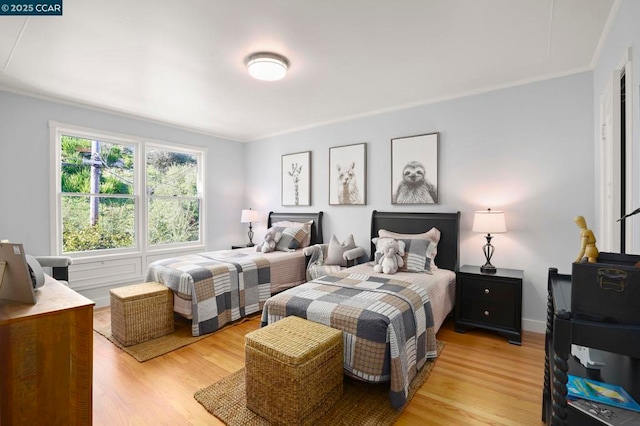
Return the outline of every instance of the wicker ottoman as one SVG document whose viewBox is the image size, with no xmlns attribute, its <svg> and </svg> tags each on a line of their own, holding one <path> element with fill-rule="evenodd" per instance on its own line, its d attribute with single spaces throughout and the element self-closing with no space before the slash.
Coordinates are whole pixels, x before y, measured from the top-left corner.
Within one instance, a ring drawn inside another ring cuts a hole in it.
<svg viewBox="0 0 640 426">
<path fill-rule="evenodd" d="M 152 282 L 139 284 L 117 288 L 110 290 L 111 306 L 111 328 L 112 336 L 124 346 L 129 346 L 172 333 L 174 329 L 173 302 L 173 292 L 161 283 Z"/>
<path fill-rule="evenodd" d="M 313 424 L 333 406 L 343 393 L 343 342 L 342 331 L 296 317 L 291 316 L 247 334 L 245 338 L 246 376 L 246 393 L 247 407 L 274 424 L 299 425 Z"/>
</svg>

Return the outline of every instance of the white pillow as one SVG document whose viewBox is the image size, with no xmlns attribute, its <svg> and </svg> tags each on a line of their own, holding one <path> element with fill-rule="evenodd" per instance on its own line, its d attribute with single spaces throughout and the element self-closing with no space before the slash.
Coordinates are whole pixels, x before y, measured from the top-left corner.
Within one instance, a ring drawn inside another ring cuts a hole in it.
<svg viewBox="0 0 640 426">
<path fill-rule="evenodd" d="M 307 235 L 304 239 L 299 246 L 299 248 L 302 248 L 310 246 L 311 238 L 311 227 L 313 224 L 313 219 L 306 222 L 284 221 L 277 222 L 272 224 L 273 227 L 285 227 L 283 228 L 292 227 L 302 227 L 306 231 Z"/>
<path fill-rule="evenodd" d="M 333 234 L 329 244 L 327 251 L 327 256 L 323 264 L 330 265 L 339 265 L 345 267 L 347 266 L 347 262 L 344 258 L 344 253 L 349 250 L 356 248 L 353 235 L 351 233 L 341 244 Z"/>
<path fill-rule="evenodd" d="M 426 254 L 430 260 L 430 270 L 436 270 L 437 267 L 434 261 L 437 254 L 437 246 L 441 236 L 441 232 L 437 228 L 433 227 L 429 231 L 418 234 L 405 234 L 397 233 L 383 229 L 379 229 L 378 236 L 382 238 L 407 239 L 427 239 L 435 243 L 429 246 L 429 253 Z"/>
</svg>

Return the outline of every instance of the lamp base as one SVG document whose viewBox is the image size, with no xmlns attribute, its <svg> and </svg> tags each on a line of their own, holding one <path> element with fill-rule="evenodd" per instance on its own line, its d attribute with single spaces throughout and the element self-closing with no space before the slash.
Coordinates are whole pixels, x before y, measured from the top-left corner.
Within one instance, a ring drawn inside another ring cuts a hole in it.
<svg viewBox="0 0 640 426">
<path fill-rule="evenodd" d="M 481 273 L 488 274 L 494 274 L 497 272 L 497 268 L 491 264 L 490 261 L 495 249 L 491 244 L 492 235 L 488 234 L 485 236 L 487 243 L 483 247 L 483 252 L 485 256 L 486 260 L 485 264 L 480 267 Z"/>
<path fill-rule="evenodd" d="M 249 230 L 248 234 L 249 242 L 247 245 L 247 247 L 253 247 L 254 245 L 253 241 L 252 241 L 254 234 L 254 233 L 252 230 L 252 225 L 250 221 L 249 224 Z"/>
<path fill-rule="evenodd" d="M 494 266 L 490 264 L 486 264 L 480 267 L 481 272 L 487 274 L 494 274 L 497 272 L 497 268 Z"/>
</svg>

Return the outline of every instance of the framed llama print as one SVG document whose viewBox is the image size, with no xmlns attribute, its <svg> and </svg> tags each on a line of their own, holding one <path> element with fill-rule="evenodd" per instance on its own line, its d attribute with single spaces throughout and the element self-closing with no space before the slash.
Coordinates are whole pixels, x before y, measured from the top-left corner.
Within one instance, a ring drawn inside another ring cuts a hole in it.
<svg viewBox="0 0 640 426">
<path fill-rule="evenodd" d="M 311 206 L 311 151 L 304 152 L 282 155 L 282 206 Z"/>
<path fill-rule="evenodd" d="M 391 191 L 392 204 L 438 204 L 438 150 L 439 132 L 421 135 L 397 138 L 391 140 Z"/>
<path fill-rule="evenodd" d="M 329 205 L 366 205 L 366 143 L 361 143 L 352 145 L 333 147 L 329 149 Z"/>
</svg>

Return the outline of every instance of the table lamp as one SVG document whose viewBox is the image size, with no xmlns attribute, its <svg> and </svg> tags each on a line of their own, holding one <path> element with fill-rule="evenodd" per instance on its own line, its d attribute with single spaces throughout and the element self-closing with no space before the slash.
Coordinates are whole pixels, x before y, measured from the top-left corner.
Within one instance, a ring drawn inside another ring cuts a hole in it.
<svg viewBox="0 0 640 426">
<path fill-rule="evenodd" d="M 252 222 L 256 222 L 260 220 L 259 212 L 249 209 L 243 209 L 241 216 L 241 223 L 248 223 L 249 225 L 248 238 L 249 236 L 249 242 L 246 247 L 250 247 L 254 246 L 252 239 L 255 233 L 252 230 Z"/>
<path fill-rule="evenodd" d="M 491 245 L 492 234 L 506 232 L 506 226 L 504 212 L 502 211 L 492 211 L 490 208 L 485 211 L 475 211 L 472 229 L 473 232 L 480 232 L 488 234 L 485 237 L 487 242 L 483 247 L 483 251 L 487 262 L 481 267 L 481 272 L 484 273 L 491 274 L 496 273 L 496 267 L 491 264 L 491 258 L 495 250 L 494 246 Z"/>
</svg>

